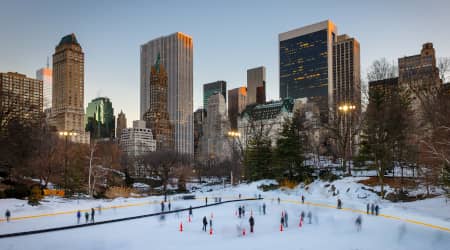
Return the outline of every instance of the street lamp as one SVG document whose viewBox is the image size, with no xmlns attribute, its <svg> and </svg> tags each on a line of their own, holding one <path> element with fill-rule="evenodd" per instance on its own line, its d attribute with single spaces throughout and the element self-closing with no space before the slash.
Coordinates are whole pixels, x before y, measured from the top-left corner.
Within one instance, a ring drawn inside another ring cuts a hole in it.
<svg viewBox="0 0 450 250">
<path fill-rule="evenodd" d="M 351 126 L 352 120 L 351 118 L 350 120 L 350 124 L 347 123 L 347 114 L 353 112 L 355 109 L 356 111 L 356 106 L 350 103 L 345 103 L 339 106 L 338 105 L 338 110 L 342 112 L 344 114 L 345 122 L 344 120 L 345 126 L 345 134 L 343 135 L 348 136 L 349 136 L 348 140 L 349 139 L 348 143 L 350 148 L 350 157 L 352 153 L 352 135 L 350 131 L 348 135 L 347 133 L 347 129 L 351 129 L 348 127 Z M 347 146 L 345 146 L 344 151 L 344 161 L 346 161 L 347 155 Z M 351 166 L 349 166 L 349 174 L 351 174 Z"/>
<path fill-rule="evenodd" d="M 66 194 L 67 184 L 67 151 L 68 137 L 76 136 L 79 134 L 72 130 L 70 131 L 60 131 L 59 134 L 60 136 L 64 136 L 65 137 L 65 141 L 64 158 L 65 156 L 64 163 L 64 190 Z"/>
</svg>

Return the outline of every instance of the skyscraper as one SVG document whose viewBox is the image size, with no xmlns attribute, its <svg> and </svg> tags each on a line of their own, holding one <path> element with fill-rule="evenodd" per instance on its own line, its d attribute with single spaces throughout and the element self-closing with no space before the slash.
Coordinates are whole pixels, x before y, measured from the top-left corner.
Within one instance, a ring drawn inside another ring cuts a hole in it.
<svg viewBox="0 0 450 250">
<path fill-rule="evenodd" d="M 115 121 L 114 110 L 111 102 L 109 98 L 105 97 L 100 97 L 92 100 L 88 105 L 86 109 L 86 119 L 85 123 L 86 125 L 85 130 L 89 132 L 91 137 L 95 139 L 110 138 L 114 138 L 115 134 Z"/>
<path fill-rule="evenodd" d="M 193 155 L 193 59 L 193 44 L 192 37 L 179 32 L 173 34 L 155 39 L 141 45 L 140 55 L 141 65 L 140 113 L 142 117 L 146 111 L 150 108 L 150 87 L 151 67 L 155 62 L 159 54 L 160 56 L 160 64 L 163 65 L 167 73 L 168 81 L 168 110 L 171 123 L 174 127 L 174 145 L 177 152 Z"/>
<path fill-rule="evenodd" d="M 333 104 L 333 45 L 336 40 L 337 28 L 329 19 L 322 22 L 310 25 L 283 33 L 279 34 L 279 59 L 280 81 L 280 98 L 290 97 L 295 99 L 305 97 L 318 104 L 321 114 L 321 119 L 324 123 L 328 121 L 328 113 Z"/>
<path fill-rule="evenodd" d="M 164 66 L 160 64 L 160 59 L 158 56 L 156 63 L 151 69 L 150 90 L 150 108 L 143 114 L 143 120 L 146 121 L 146 126 L 151 129 L 157 144 L 157 150 L 173 150 L 174 146 L 174 139 L 173 127 L 169 119 L 169 114 L 167 109 L 168 103 L 168 84 L 167 73 L 164 68 Z"/>
<path fill-rule="evenodd" d="M 116 137 L 119 141 L 120 140 L 122 131 L 123 129 L 127 128 L 127 122 L 126 117 L 122 110 L 121 111 L 118 115 L 117 119 L 116 132 Z"/>
<path fill-rule="evenodd" d="M 36 71 L 36 79 L 43 81 L 43 109 L 45 110 L 51 108 L 52 104 L 52 70 L 49 66 L 47 61 L 47 66 Z"/>
<path fill-rule="evenodd" d="M 205 108 L 206 109 L 208 105 L 208 101 L 209 97 L 217 93 L 221 93 L 224 98 L 226 103 L 226 82 L 224 81 L 215 81 L 217 82 L 208 83 L 203 85 L 203 108 Z"/>
<path fill-rule="evenodd" d="M 202 109 L 197 109 L 194 113 L 194 158 L 197 159 L 200 155 L 200 141 L 203 135 L 203 128 L 204 122 L 206 118 L 206 113 L 205 109 L 200 108 Z"/>
<path fill-rule="evenodd" d="M 258 67 L 247 70 L 247 105 L 257 103 L 257 91 L 258 87 L 264 87 L 265 89 L 266 75 L 266 68 L 263 66 L 259 66 L 261 67 Z"/>
<path fill-rule="evenodd" d="M 53 56 L 53 77 L 52 100 L 52 113 L 51 124 L 55 126 L 58 131 L 74 131 L 78 135 L 75 137 L 71 137 L 71 140 L 83 143 L 89 143 L 89 135 L 85 133 L 84 118 L 84 53 L 74 34 L 73 33 L 63 37 L 60 42 L 56 47 Z"/>
<path fill-rule="evenodd" d="M 4 116 L 4 119 L 7 116 L 18 119 L 22 121 L 28 121 L 32 123 L 38 122 L 42 114 L 43 100 L 43 85 L 41 80 L 26 77 L 26 75 L 9 72 L 7 73 L 0 73 L 0 115 Z"/>
<path fill-rule="evenodd" d="M 245 109 L 246 105 L 247 92 L 247 88 L 245 87 L 240 87 L 238 88 L 232 89 L 228 91 L 228 117 L 230 122 L 230 126 L 231 130 L 237 130 L 237 122 L 239 114 Z"/>
</svg>

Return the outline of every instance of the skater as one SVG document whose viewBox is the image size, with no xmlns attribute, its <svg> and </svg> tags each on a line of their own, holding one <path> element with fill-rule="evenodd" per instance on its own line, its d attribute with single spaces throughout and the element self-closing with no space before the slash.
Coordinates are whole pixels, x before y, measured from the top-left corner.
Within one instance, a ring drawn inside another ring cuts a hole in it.
<svg viewBox="0 0 450 250">
<path fill-rule="evenodd" d="M 171 202 L 169 200 L 168 206 L 168 210 L 171 211 Z"/>
<path fill-rule="evenodd" d="M 212 230 L 212 219 L 211 217 L 209 221 L 210 231 Z"/>
<path fill-rule="evenodd" d="M 161 212 L 164 212 L 165 208 L 164 201 L 161 201 Z"/>
<path fill-rule="evenodd" d="M 264 202 L 262 207 L 263 209 L 263 215 L 267 214 L 266 213 L 266 205 Z"/>
<path fill-rule="evenodd" d="M 254 231 L 254 224 L 255 222 L 253 216 L 250 216 L 249 220 L 250 228 L 250 233 L 253 233 Z"/>
<path fill-rule="evenodd" d="M 377 204 L 375 207 L 375 215 L 378 216 L 379 214 L 379 207 Z"/>
<path fill-rule="evenodd" d="M 287 229 L 288 225 L 288 214 L 286 210 L 284 213 L 284 221 L 285 225 L 284 225 Z"/>
<path fill-rule="evenodd" d="M 362 219 L 360 215 L 359 215 L 356 220 L 355 222 L 357 229 L 358 233 L 359 232 L 361 231 L 362 223 Z"/>
<path fill-rule="evenodd" d="M 242 205 L 242 216 L 245 217 L 245 207 L 246 206 Z"/>
<path fill-rule="evenodd" d="M 304 204 L 305 198 L 303 195 L 301 196 L 302 204 Z"/>
<path fill-rule="evenodd" d="M 208 199 L 209 198 L 205 197 L 205 204 L 207 207 L 208 203 Z"/>
<path fill-rule="evenodd" d="M 208 222 L 206 216 L 204 216 L 203 219 L 203 231 L 207 232 L 206 231 L 206 229 Z"/>
<path fill-rule="evenodd" d="M 279 197 L 277 198 L 278 204 L 280 204 L 280 198 Z"/>
<path fill-rule="evenodd" d="M 261 199 L 261 194 L 259 194 L 258 197 L 258 199 Z"/>
<path fill-rule="evenodd" d="M 79 209 L 77 212 L 77 224 L 81 223 L 80 222 L 81 217 L 81 213 Z"/>
<path fill-rule="evenodd" d="M 374 215 L 375 206 L 372 202 L 371 207 L 371 214 Z"/>
<path fill-rule="evenodd" d="M 300 217 L 302 222 L 303 221 L 304 221 L 305 214 L 304 211 L 302 211 Z"/>
<path fill-rule="evenodd" d="M 85 223 L 87 224 L 89 220 L 89 214 L 86 210 L 85 215 Z"/>
<path fill-rule="evenodd" d="M 242 212 L 242 208 L 240 205 L 238 209 L 238 214 L 239 218 L 241 218 Z"/>
<path fill-rule="evenodd" d="M 241 199 L 241 194 L 238 195 L 239 199 Z"/>
<path fill-rule="evenodd" d="M 192 206 L 190 204 L 189 211 L 189 216 L 192 216 L 193 214 L 192 210 Z"/>
<path fill-rule="evenodd" d="M 337 201 L 337 208 L 340 209 L 342 208 L 342 202 L 339 198 Z"/>
<path fill-rule="evenodd" d="M 283 225 L 284 227 L 284 215 L 282 215 L 281 218 L 280 222 L 282 227 Z"/>
<path fill-rule="evenodd" d="M 11 213 L 10 210 L 6 210 L 5 215 L 7 222 L 10 222 Z"/>
<path fill-rule="evenodd" d="M 369 215 L 370 205 L 368 202 L 366 207 L 367 215 L 368 213 Z"/>
<path fill-rule="evenodd" d="M 95 221 L 94 216 L 95 218 L 95 209 L 93 208 L 91 208 L 91 222 L 94 223 Z"/>
<path fill-rule="evenodd" d="M 311 224 L 312 219 L 312 215 L 311 211 L 308 211 L 307 218 L 308 216 L 308 224 Z"/>
</svg>

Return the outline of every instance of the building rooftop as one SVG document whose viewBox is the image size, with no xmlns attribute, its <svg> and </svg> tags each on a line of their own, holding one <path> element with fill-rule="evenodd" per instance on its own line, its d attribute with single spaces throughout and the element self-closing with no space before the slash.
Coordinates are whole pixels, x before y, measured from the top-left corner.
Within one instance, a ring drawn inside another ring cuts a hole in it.
<svg viewBox="0 0 450 250">
<path fill-rule="evenodd" d="M 71 44 L 80 45 L 78 42 L 74 33 L 72 33 L 63 37 L 58 45 L 59 46 L 67 44 Z"/>
</svg>

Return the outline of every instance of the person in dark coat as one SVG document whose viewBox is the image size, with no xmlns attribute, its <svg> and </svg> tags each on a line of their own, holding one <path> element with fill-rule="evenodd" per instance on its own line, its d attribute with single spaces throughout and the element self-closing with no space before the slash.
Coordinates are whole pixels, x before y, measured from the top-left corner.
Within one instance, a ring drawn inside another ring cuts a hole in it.
<svg viewBox="0 0 450 250">
<path fill-rule="evenodd" d="M 212 224 L 213 226 L 212 218 L 210 218 L 209 222 L 210 230 L 212 230 Z"/>
<path fill-rule="evenodd" d="M 304 221 L 305 214 L 303 210 L 301 213 L 300 219 L 303 221 Z"/>
<path fill-rule="evenodd" d="M 378 216 L 379 214 L 379 207 L 377 204 L 375 207 L 375 215 Z"/>
<path fill-rule="evenodd" d="M 279 197 L 277 198 L 278 204 L 280 204 L 280 198 Z"/>
<path fill-rule="evenodd" d="M 203 218 L 203 231 L 205 231 L 206 233 L 208 223 L 207 218 L 205 215 Z"/>
<path fill-rule="evenodd" d="M 361 231 L 362 223 L 362 219 L 361 215 L 359 215 L 356 220 L 355 222 L 357 229 L 358 232 Z"/>
<path fill-rule="evenodd" d="M 91 222 L 94 223 L 95 221 L 95 209 L 93 208 L 91 208 Z"/>
<path fill-rule="evenodd" d="M 266 213 L 266 205 L 264 202 L 262 207 L 263 209 L 263 215 L 267 214 Z"/>
<path fill-rule="evenodd" d="M 169 200 L 168 206 L 168 210 L 171 211 L 171 202 Z"/>
<path fill-rule="evenodd" d="M 286 210 L 284 213 L 284 221 L 285 225 L 284 225 L 287 229 L 288 225 L 288 214 Z"/>
<path fill-rule="evenodd" d="M 81 223 L 80 222 L 81 217 L 81 213 L 79 209 L 77 212 L 77 224 Z"/>
<path fill-rule="evenodd" d="M 208 205 L 208 199 L 209 198 L 205 197 L 205 205 Z"/>
<path fill-rule="evenodd" d="M 281 218 L 280 222 L 282 226 L 283 225 L 284 227 L 284 221 L 285 223 L 284 219 L 284 215 L 282 215 Z"/>
<path fill-rule="evenodd" d="M 5 215 L 7 222 L 10 222 L 11 213 L 10 210 L 6 210 Z"/>
<path fill-rule="evenodd" d="M 192 206 L 190 206 L 189 209 L 189 216 L 192 216 L 193 215 Z"/>
<path fill-rule="evenodd" d="M 240 219 L 242 215 L 242 208 L 240 205 L 238 208 L 238 215 Z"/>
<path fill-rule="evenodd" d="M 312 218 L 312 214 L 310 210 L 307 215 L 308 219 L 308 224 L 311 224 Z"/>
<path fill-rule="evenodd" d="M 303 195 L 301 196 L 302 204 L 304 204 L 305 198 Z"/>
<path fill-rule="evenodd" d="M 367 214 L 369 214 L 370 206 L 369 202 L 368 204 L 367 202 L 366 210 Z"/>
<path fill-rule="evenodd" d="M 337 208 L 340 209 L 342 208 L 342 202 L 339 198 L 337 201 Z"/>
<path fill-rule="evenodd" d="M 371 214 L 374 215 L 375 210 L 375 206 L 372 202 L 371 207 Z"/>
<path fill-rule="evenodd" d="M 89 219 L 89 214 L 86 210 L 85 215 L 85 219 L 86 225 L 88 223 Z"/>
<path fill-rule="evenodd" d="M 242 216 L 245 217 L 245 207 L 243 204 L 242 209 Z"/>
<path fill-rule="evenodd" d="M 255 222 L 253 216 L 251 215 L 249 219 L 250 228 L 250 232 L 253 233 L 254 231 L 254 226 Z"/>
</svg>

